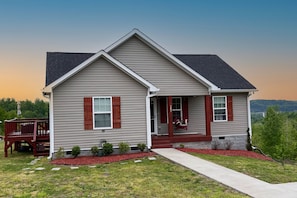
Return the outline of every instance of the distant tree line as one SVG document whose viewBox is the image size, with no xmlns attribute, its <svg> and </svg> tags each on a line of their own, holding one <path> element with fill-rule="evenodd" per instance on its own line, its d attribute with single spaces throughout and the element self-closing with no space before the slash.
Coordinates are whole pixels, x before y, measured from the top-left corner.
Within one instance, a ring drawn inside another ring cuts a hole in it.
<svg viewBox="0 0 297 198">
<path fill-rule="evenodd" d="M 271 106 L 278 106 L 278 110 L 281 112 L 292 112 L 297 111 L 297 101 L 279 100 L 251 100 L 250 102 L 251 108 L 251 112 L 255 113 L 256 112 L 266 112 L 267 108 Z"/>
<path fill-rule="evenodd" d="M 19 101 L 20 103 L 21 115 L 18 117 L 23 118 L 47 118 L 49 114 L 49 103 L 39 99 L 37 99 L 33 102 L 29 100 Z M 4 98 L 0 99 L 0 121 L 2 122 L 0 125 L 0 134 L 4 134 L 4 121 L 7 120 L 12 119 L 17 117 L 17 102 L 15 99 L 11 98 Z"/>
<path fill-rule="evenodd" d="M 263 116 L 256 115 L 256 117 L 252 118 L 253 125 L 252 127 L 253 131 L 252 140 L 253 145 L 259 147 L 264 153 L 269 155 L 275 159 L 279 160 L 283 162 L 290 160 L 297 161 L 297 112 L 280 112 L 278 106 L 271 106 L 267 108 L 264 118 Z"/>
</svg>

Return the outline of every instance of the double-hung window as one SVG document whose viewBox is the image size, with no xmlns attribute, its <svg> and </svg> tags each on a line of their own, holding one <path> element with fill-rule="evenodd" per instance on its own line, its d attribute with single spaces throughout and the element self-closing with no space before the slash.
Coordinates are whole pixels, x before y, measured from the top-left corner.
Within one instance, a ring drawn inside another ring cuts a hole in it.
<svg viewBox="0 0 297 198">
<path fill-rule="evenodd" d="M 214 121 L 227 121 L 227 97 L 225 96 L 214 96 L 213 99 L 213 107 Z"/>
<path fill-rule="evenodd" d="M 112 128 L 112 98 L 110 97 L 93 97 L 93 119 L 94 129 L 108 129 Z"/>
<path fill-rule="evenodd" d="M 173 97 L 172 100 L 172 107 L 173 119 L 174 121 L 178 119 L 179 120 L 181 121 L 183 119 L 182 116 L 182 98 L 180 97 Z"/>
</svg>

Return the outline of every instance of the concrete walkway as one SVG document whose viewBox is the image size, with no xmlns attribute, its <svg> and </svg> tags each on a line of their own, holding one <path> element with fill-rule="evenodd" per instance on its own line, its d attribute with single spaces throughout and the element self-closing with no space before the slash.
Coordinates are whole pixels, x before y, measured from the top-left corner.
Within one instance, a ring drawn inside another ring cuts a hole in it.
<svg viewBox="0 0 297 198">
<path fill-rule="evenodd" d="M 243 193 L 256 198 L 280 198 L 278 197 L 287 198 L 297 198 L 297 182 L 292 183 L 280 184 L 271 184 L 232 170 L 213 163 L 191 155 L 175 149 L 171 148 L 166 148 L 162 149 L 153 149 L 154 152 L 174 162 L 212 179 Z"/>
</svg>

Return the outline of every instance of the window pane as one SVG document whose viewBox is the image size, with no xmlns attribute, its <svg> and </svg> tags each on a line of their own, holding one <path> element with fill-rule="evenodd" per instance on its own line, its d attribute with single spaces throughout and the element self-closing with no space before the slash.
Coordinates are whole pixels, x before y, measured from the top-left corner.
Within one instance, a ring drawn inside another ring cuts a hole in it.
<svg viewBox="0 0 297 198">
<path fill-rule="evenodd" d="M 172 101 L 172 109 L 181 109 L 181 105 L 179 104 L 181 103 L 180 98 L 173 98 Z"/>
<path fill-rule="evenodd" d="M 226 104 L 225 106 L 225 97 L 214 97 L 214 108 L 225 108 Z"/>
<path fill-rule="evenodd" d="M 214 110 L 215 116 L 215 120 L 226 120 L 226 110 L 224 109 L 216 109 L 218 110 Z"/>
<path fill-rule="evenodd" d="M 110 98 L 95 98 L 94 101 L 94 111 L 97 112 L 102 112 L 111 111 L 111 103 Z"/>
<path fill-rule="evenodd" d="M 94 111 L 97 112 L 99 111 L 99 98 L 94 98 Z"/>
<path fill-rule="evenodd" d="M 177 119 L 181 120 L 181 111 L 172 111 L 173 115 L 173 121 L 175 121 Z"/>
<path fill-rule="evenodd" d="M 95 128 L 107 127 L 111 127 L 111 115 L 110 113 L 106 113 L 104 114 L 95 114 Z"/>
</svg>

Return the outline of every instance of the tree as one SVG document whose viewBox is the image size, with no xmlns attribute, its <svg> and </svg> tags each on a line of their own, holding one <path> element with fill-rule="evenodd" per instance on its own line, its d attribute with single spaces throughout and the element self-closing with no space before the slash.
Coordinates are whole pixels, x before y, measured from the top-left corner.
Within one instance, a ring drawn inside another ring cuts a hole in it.
<svg viewBox="0 0 297 198">
<path fill-rule="evenodd" d="M 280 150 L 282 139 L 281 141 L 283 126 L 283 116 L 279 113 L 277 112 L 277 108 L 275 107 L 268 107 L 267 110 L 263 125 L 263 131 L 261 135 L 262 137 L 262 141 L 263 145 L 262 146 L 262 150 L 266 153 L 270 154 L 273 158 L 279 158 L 281 154 L 281 148 Z"/>
<path fill-rule="evenodd" d="M 22 101 L 20 101 L 21 105 L 21 109 L 22 115 L 21 113 L 21 118 L 47 118 L 49 114 L 49 103 L 39 99 L 37 99 L 33 102 L 28 100 Z M 12 119 L 17 117 L 17 102 L 15 99 L 11 98 L 3 98 L 1 99 L 0 100 L 0 120 L 3 124 L 0 124 L 0 134 L 3 135 L 4 131 L 4 121 L 7 120 Z"/>
</svg>

